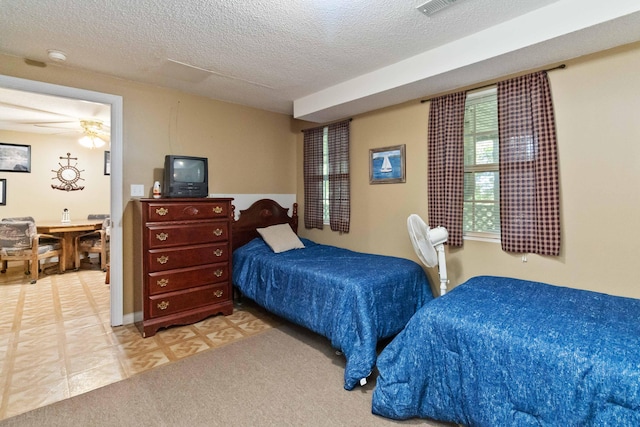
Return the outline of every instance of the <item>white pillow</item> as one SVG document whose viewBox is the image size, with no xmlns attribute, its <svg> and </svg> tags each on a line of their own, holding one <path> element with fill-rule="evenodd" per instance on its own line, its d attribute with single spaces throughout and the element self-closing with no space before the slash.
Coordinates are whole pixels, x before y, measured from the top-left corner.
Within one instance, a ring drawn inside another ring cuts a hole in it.
<svg viewBox="0 0 640 427">
<path fill-rule="evenodd" d="M 304 245 L 288 224 L 280 224 L 258 229 L 257 230 L 269 247 L 276 253 L 278 253 L 294 249 L 304 248 Z"/>
</svg>

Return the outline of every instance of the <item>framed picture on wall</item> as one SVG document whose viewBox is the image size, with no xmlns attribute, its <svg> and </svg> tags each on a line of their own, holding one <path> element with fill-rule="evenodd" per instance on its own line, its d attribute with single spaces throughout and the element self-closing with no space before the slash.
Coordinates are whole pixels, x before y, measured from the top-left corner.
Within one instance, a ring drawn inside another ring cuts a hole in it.
<svg viewBox="0 0 640 427">
<path fill-rule="evenodd" d="M 31 145 L 24 145 L 4 143 L 0 143 L 0 171 L 11 172 L 23 172 L 30 173 L 31 161 Z"/>
<path fill-rule="evenodd" d="M 6 179 L 0 179 L 0 205 L 6 205 Z"/>
<path fill-rule="evenodd" d="M 405 166 L 405 144 L 401 145 L 372 149 L 370 149 L 370 184 L 404 183 L 406 181 Z"/>
<path fill-rule="evenodd" d="M 110 175 L 110 165 L 111 167 L 110 158 L 110 151 L 105 151 L 104 154 L 104 175 Z"/>
</svg>

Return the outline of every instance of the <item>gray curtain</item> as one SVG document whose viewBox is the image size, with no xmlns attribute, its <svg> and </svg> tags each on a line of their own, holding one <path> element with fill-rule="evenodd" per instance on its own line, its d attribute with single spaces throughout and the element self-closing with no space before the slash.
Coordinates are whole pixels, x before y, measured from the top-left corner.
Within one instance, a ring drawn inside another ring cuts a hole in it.
<svg viewBox="0 0 640 427">
<path fill-rule="evenodd" d="M 350 218 L 350 185 L 349 162 L 349 136 L 350 120 L 332 124 L 328 126 L 329 179 L 329 210 L 330 226 L 331 230 L 347 233 L 349 232 Z"/>
<path fill-rule="evenodd" d="M 536 253 L 542 255 L 560 255 L 560 208 L 556 131 L 553 106 L 547 73 L 543 71 L 497 83 L 499 132 L 500 204 L 502 249 L 508 252 L 523 253 Z"/>
<path fill-rule="evenodd" d="M 323 140 L 324 128 L 327 128 L 328 171 L 329 193 L 328 199 L 330 228 L 334 231 L 348 232 L 350 224 L 350 183 L 349 160 L 349 139 L 350 119 L 325 126 L 304 130 L 304 172 L 305 208 L 304 219 L 306 228 L 323 228 L 323 184 L 324 180 L 323 161 Z"/>
<path fill-rule="evenodd" d="M 428 183 L 429 223 L 430 227 L 444 226 L 449 232 L 448 244 L 452 246 L 462 246 L 463 242 L 464 165 L 464 120 L 466 92 L 459 92 L 430 100 L 428 139 Z"/>
<path fill-rule="evenodd" d="M 304 220 L 305 228 L 323 228 L 323 127 L 319 127 L 310 129 L 304 131 L 303 167 L 304 171 L 304 193 L 305 197 L 304 206 Z"/>
</svg>

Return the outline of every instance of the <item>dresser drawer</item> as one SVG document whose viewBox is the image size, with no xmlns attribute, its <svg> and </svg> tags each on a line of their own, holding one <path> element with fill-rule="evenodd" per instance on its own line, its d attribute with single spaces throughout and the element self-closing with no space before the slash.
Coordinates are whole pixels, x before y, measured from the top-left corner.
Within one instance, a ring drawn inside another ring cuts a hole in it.
<svg viewBox="0 0 640 427">
<path fill-rule="evenodd" d="M 167 201 L 159 201 L 146 204 L 148 221 L 154 222 L 161 221 L 199 220 L 222 218 L 228 218 L 230 214 L 229 211 L 229 203 L 223 202 L 204 202 L 182 203 Z"/>
<path fill-rule="evenodd" d="M 227 242 L 222 243 L 198 245 L 172 248 L 154 249 L 147 251 L 148 272 L 155 272 L 218 263 L 229 259 L 229 246 Z"/>
<path fill-rule="evenodd" d="M 148 227 L 148 247 L 153 248 L 168 247 L 175 246 L 224 241 L 229 240 L 229 223 L 225 221 L 218 222 L 214 221 L 195 224 L 167 225 L 154 225 Z"/>
<path fill-rule="evenodd" d="M 149 297 L 149 310 L 151 318 L 163 316 L 202 306 L 230 300 L 229 287 L 228 282 L 219 284 L 199 287 L 183 291 L 172 292 Z"/>
<path fill-rule="evenodd" d="M 148 276 L 149 295 L 154 295 L 167 292 L 197 287 L 205 285 L 228 281 L 229 277 L 229 266 L 227 262 L 209 265 L 189 268 L 183 268 L 161 272 L 149 273 Z"/>
</svg>

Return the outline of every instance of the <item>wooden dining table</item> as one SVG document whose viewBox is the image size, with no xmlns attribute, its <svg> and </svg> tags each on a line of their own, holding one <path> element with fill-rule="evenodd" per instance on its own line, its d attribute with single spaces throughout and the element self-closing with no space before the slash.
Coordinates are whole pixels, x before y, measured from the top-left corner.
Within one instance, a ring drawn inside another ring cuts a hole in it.
<svg viewBox="0 0 640 427">
<path fill-rule="evenodd" d="M 75 269 L 75 237 L 83 233 L 101 229 L 104 219 L 94 219 L 90 220 L 86 219 L 84 220 L 73 220 L 69 222 L 53 221 L 36 221 L 37 232 L 40 234 L 48 234 L 60 236 L 64 239 L 65 244 L 64 263 L 66 271 Z"/>
</svg>

